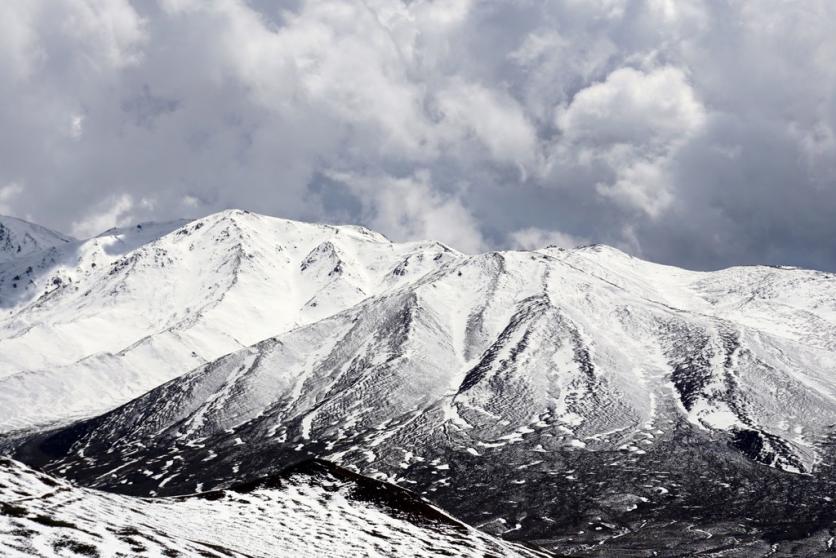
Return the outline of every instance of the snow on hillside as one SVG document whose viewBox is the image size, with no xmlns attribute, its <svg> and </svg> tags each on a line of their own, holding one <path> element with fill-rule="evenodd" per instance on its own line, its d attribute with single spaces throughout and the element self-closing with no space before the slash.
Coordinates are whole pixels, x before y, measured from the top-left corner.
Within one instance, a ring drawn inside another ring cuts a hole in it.
<svg viewBox="0 0 836 558">
<path fill-rule="evenodd" d="M 16 218 L 0 215 L 0 264 L 54 247 L 70 243 L 72 239 L 49 229 Z"/>
<path fill-rule="evenodd" d="M 532 557 L 540 555 L 521 547 L 494 539 L 456 521 L 396 487 L 361 478 L 355 479 L 324 463 L 307 464 L 281 476 L 227 491 L 173 499 L 140 499 L 87 490 L 37 472 L 11 460 L 0 458 L 0 555 L 10 557 L 93 556 L 103 558 L 122 556 L 170 557 L 177 556 L 294 558 L 323 556 L 344 557 L 439 556 L 483 556 Z"/>
<path fill-rule="evenodd" d="M 294 222 L 237 211 L 227 211 L 194 221 L 142 225 L 109 231 L 93 238 L 17 259 L 0 267 L 0 409 L 0 431 L 23 428 L 94 414 L 111 408 L 199 365 L 273 335 L 324 318 L 382 290 L 412 279 L 457 254 L 438 243 L 395 244 L 362 227 L 337 227 Z M 20 275 L 28 278 L 25 288 L 13 279 Z"/>
</svg>

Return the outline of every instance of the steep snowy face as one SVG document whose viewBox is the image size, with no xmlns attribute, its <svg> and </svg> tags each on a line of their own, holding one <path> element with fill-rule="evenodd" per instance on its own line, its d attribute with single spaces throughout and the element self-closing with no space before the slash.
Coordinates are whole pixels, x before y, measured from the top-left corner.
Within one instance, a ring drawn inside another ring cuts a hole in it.
<svg viewBox="0 0 836 558">
<path fill-rule="evenodd" d="M 0 430 L 30 427 L 101 412 L 221 355 L 343 310 L 372 295 L 426 271 L 419 263 L 400 275 L 391 274 L 407 260 L 443 261 L 458 254 L 436 243 L 393 244 L 380 235 L 358 227 L 335 227 L 294 222 L 230 210 L 197 221 L 142 225 L 108 231 L 97 237 L 17 259 L 0 266 Z M 28 278 L 25 285 L 13 283 L 17 276 Z"/>
<path fill-rule="evenodd" d="M 224 491 L 171 499 L 140 499 L 87 490 L 32 470 L 12 460 L 0 458 L 0 549 L 6 557 L 96 556 L 103 558 L 121 556 L 173 556 L 278 557 L 359 556 L 382 557 L 401 556 L 424 557 L 443 555 L 533 558 L 542 554 L 489 536 L 468 527 L 398 487 L 360 477 L 323 462 L 309 462 L 269 478 Z"/>
<path fill-rule="evenodd" d="M 72 239 L 66 236 L 41 226 L 30 223 L 16 218 L 0 215 L 0 264 L 54 247 L 70 243 Z M 22 280 L 17 281 L 22 283 L 19 287 L 23 287 Z"/>
</svg>

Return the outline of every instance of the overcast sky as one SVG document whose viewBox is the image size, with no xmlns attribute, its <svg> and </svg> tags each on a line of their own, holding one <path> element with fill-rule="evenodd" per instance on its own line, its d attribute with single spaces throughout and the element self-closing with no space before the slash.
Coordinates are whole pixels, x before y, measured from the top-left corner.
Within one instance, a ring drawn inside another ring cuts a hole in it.
<svg viewBox="0 0 836 558">
<path fill-rule="evenodd" d="M 0 212 L 26 218 L 83 238 L 117 224 L 202 215 L 232 207 L 303 220 L 362 223 L 395 239 L 437 238 L 467 252 L 603 242 L 650 260 L 703 269 L 750 263 L 788 264 L 836 271 L 836 2 L 825 0 L 644 0 L 363 1 L 181 0 L 25 0 L 0 6 Z"/>
</svg>

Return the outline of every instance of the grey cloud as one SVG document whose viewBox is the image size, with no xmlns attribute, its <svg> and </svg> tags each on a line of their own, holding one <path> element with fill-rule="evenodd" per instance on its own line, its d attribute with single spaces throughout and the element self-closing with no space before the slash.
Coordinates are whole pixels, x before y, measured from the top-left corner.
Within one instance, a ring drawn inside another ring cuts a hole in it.
<svg viewBox="0 0 836 558">
<path fill-rule="evenodd" d="M 147 84 L 142 87 L 141 92 L 134 97 L 130 97 L 124 100 L 121 105 L 124 111 L 130 113 L 134 116 L 136 125 L 142 127 L 151 127 L 156 119 L 161 116 L 176 111 L 180 103 L 177 99 L 169 99 L 152 95 L 150 89 Z"/>
<path fill-rule="evenodd" d="M 75 1 L 8 3 L 0 23 L 0 209 L 81 236 L 116 223 L 202 214 L 233 206 L 292 218 L 365 223 L 394 238 L 433 237 L 469 250 L 531 246 L 538 242 L 604 241 L 646 258 L 700 269 L 744 263 L 793 264 L 836 270 L 836 139 L 836 36 L 836 6 L 826 0 L 717 2 L 696 0 L 426 1 L 371 0 L 365 3 L 243 0 Z"/>
</svg>

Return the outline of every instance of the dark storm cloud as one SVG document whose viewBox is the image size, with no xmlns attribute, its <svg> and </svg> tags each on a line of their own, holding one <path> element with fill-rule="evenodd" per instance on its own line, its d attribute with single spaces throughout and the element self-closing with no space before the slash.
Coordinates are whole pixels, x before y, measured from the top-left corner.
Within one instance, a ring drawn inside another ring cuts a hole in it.
<svg viewBox="0 0 836 558">
<path fill-rule="evenodd" d="M 0 210 L 83 236 L 119 223 L 202 214 L 233 206 L 292 218 L 360 222 L 396 238 L 434 237 L 466 250 L 604 241 L 649 259 L 700 268 L 759 262 L 836 269 L 836 34 L 836 5 L 829 2 L 655 0 L 467 1 L 196 1 L 59 0 L 10 3 L 0 21 Z"/>
</svg>

